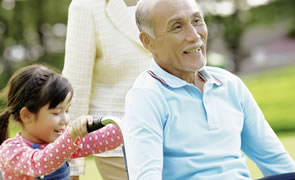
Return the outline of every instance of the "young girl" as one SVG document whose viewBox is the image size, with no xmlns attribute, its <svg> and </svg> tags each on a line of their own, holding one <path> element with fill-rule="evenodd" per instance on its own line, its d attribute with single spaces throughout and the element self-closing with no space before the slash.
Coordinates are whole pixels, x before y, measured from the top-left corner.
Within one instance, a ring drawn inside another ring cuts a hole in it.
<svg viewBox="0 0 295 180">
<path fill-rule="evenodd" d="M 17 180 L 22 179 L 69 179 L 69 169 L 67 163 L 70 158 L 85 157 L 95 153 L 99 153 L 116 148 L 122 143 L 122 137 L 119 129 L 114 125 L 109 125 L 92 133 L 87 133 L 86 123 L 92 124 L 93 120 L 91 116 L 84 116 L 80 117 L 71 123 L 71 127 L 67 127 L 69 119 L 68 116 L 68 111 L 73 93 L 72 87 L 66 79 L 47 67 L 40 65 L 32 65 L 21 69 L 12 76 L 5 90 L 6 94 L 4 97 L 6 101 L 7 105 L 6 109 L 0 114 L 0 171 L 4 180 L 9 179 Z M 21 124 L 21 131 L 13 138 L 7 139 L 8 135 L 8 125 L 9 119 L 13 119 Z"/>
</svg>

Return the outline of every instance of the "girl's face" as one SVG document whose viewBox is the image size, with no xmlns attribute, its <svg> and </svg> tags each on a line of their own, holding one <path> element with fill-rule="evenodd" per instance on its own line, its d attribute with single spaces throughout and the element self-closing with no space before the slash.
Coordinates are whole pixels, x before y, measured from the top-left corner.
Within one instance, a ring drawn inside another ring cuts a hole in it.
<svg viewBox="0 0 295 180">
<path fill-rule="evenodd" d="M 71 101 L 71 92 L 70 94 L 69 92 L 64 101 L 59 104 L 54 108 L 53 109 L 49 109 L 49 104 L 47 104 L 40 109 L 38 113 L 32 115 L 32 122 L 27 126 L 23 129 L 22 134 L 25 138 L 36 144 L 41 144 L 54 142 L 58 137 L 64 133 L 67 127 L 69 120 L 69 115 L 68 113 Z"/>
</svg>

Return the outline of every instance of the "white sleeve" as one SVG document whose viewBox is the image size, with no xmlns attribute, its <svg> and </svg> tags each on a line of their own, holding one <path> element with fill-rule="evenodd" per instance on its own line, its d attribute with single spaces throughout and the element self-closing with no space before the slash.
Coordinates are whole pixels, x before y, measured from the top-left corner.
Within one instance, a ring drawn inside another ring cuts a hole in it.
<svg viewBox="0 0 295 180">
<path fill-rule="evenodd" d="M 95 27 L 91 9 L 87 7 L 83 4 L 83 0 L 76 0 L 71 3 L 69 9 L 68 22 L 66 42 L 65 53 L 65 59 L 63 71 L 63 75 L 69 80 L 72 85 L 74 90 L 74 94 L 70 110 L 71 120 L 79 116 L 88 114 L 89 110 L 89 104 L 92 82 L 96 50 L 95 35 Z"/>
</svg>

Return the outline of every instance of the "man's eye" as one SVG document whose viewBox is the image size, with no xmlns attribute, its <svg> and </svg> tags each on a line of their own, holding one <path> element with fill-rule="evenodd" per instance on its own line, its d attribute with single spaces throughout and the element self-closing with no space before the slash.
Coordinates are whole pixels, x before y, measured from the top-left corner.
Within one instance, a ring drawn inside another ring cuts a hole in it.
<svg viewBox="0 0 295 180">
<path fill-rule="evenodd" d="M 175 29 L 178 29 L 182 27 L 181 25 L 177 25 L 176 27 L 175 25 Z"/>
<path fill-rule="evenodd" d="M 181 25 L 177 24 L 179 25 L 175 25 L 172 27 L 172 31 L 180 31 L 182 29 L 182 25 Z"/>
<path fill-rule="evenodd" d="M 193 20 L 192 24 L 193 22 L 193 25 L 198 25 L 202 24 L 202 20 L 200 19 L 197 19 Z"/>
</svg>

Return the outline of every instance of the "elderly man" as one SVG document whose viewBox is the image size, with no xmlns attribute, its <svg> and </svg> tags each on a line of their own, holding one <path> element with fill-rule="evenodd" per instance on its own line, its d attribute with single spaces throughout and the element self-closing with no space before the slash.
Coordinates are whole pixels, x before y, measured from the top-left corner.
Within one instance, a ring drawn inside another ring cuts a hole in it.
<svg viewBox="0 0 295 180">
<path fill-rule="evenodd" d="M 137 6 L 136 13 L 137 24 L 141 32 L 139 36 L 142 43 L 153 55 L 154 61 L 149 69 L 138 77 L 133 87 L 128 93 L 126 99 L 124 120 L 122 126 L 125 143 L 127 163 L 130 180 L 158 180 L 162 179 L 173 180 L 246 180 L 251 178 L 242 151 L 256 163 L 266 177 L 268 176 L 295 171 L 295 164 L 267 122 L 251 94 L 239 78 L 229 72 L 218 68 L 206 66 L 206 47 L 208 31 L 201 11 L 197 3 L 193 0 L 141 0 Z"/>
</svg>

